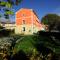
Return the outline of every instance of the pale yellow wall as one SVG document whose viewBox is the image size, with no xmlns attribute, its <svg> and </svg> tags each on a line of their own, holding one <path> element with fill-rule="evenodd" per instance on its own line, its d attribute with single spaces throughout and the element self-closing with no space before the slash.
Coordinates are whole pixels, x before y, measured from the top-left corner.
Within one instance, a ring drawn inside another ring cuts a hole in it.
<svg viewBox="0 0 60 60">
<path fill-rule="evenodd" d="M 18 25 L 20 26 L 16 26 L 15 31 L 16 34 L 32 34 L 32 25 Z M 23 27 L 25 27 L 25 31 L 23 31 Z"/>
<path fill-rule="evenodd" d="M 15 34 L 30 34 L 37 33 L 40 29 L 35 25 L 34 24 L 32 28 L 32 24 L 28 24 L 30 25 L 19 25 L 17 26 L 16 24 L 15 30 Z M 23 27 L 25 27 L 25 31 L 23 31 Z"/>
<path fill-rule="evenodd" d="M 38 29 L 39 28 L 35 25 L 33 25 L 33 32 L 36 33 L 37 33 Z"/>
</svg>

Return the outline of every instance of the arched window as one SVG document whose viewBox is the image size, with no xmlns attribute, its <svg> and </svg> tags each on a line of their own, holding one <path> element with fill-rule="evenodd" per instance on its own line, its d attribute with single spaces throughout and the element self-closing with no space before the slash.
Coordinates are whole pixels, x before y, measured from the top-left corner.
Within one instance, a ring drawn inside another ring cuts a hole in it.
<svg viewBox="0 0 60 60">
<path fill-rule="evenodd" d="M 25 24 L 25 20 L 23 20 L 23 24 Z"/>
</svg>

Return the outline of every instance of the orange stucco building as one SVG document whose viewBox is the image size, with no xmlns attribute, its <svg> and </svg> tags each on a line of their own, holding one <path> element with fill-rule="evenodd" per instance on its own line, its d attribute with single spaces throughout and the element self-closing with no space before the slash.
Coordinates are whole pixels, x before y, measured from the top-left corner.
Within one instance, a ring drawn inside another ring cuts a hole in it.
<svg viewBox="0 0 60 60">
<path fill-rule="evenodd" d="M 40 30 L 42 30 L 42 28 L 43 28 L 41 23 L 40 22 L 38 17 L 35 12 L 31 9 L 21 8 L 23 9 L 18 10 L 16 13 L 16 18 L 15 16 L 16 20 L 16 24 L 15 33 L 18 34 L 31 34 L 35 33 Z"/>
</svg>

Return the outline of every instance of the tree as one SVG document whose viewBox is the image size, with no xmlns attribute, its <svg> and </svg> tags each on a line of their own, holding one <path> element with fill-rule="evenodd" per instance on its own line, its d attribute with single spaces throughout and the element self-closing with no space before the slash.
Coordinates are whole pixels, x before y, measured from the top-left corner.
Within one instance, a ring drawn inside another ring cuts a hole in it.
<svg viewBox="0 0 60 60">
<path fill-rule="evenodd" d="M 59 23 L 60 25 L 60 16 L 59 16 L 56 14 L 48 14 L 46 15 L 42 18 L 41 22 L 44 23 L 44 24 L 49 26 L 48 29 L 49 27 L 49 31 L 54 30 L 59 30 L 60 32 L 60 29 L 57 27 L 60 27 Z"/>
<path fill-rule="evenodd" d="M 9 19 L 9 15 L 14 15 L 14 12 L 11 10 L 14 5 L 18 5 L 22 0 L 13 0 L 15 1 L 11 0 L 7 0 L 3 1 L 5 0 L 0 0 L 0 11 L 3 10 L 4 12 L 4 17 L 7 19 Z M 0 16 L 1 18 L 1 14 Z"/>
<path fill-rule="evenodd" d="M 60 36 L 59 35 L 60 33 L 53 32 L 49 32 L 39 31 L 37 35 L 34 36 L 34 41 L 37 43 L 33 43 L 36 48 L 38 52 L 39 54 L 40 52 L 40 58 L 41 56 L 42 60 L 57 60 L 55 59 L 60 60 L 59 56 L 60 58 Z"/>
</svg>

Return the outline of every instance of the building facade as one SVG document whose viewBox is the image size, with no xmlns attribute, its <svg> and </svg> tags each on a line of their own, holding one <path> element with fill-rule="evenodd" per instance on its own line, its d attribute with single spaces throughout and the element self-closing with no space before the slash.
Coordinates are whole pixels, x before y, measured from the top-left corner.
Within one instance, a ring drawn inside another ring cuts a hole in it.
<svg viewBox="0 0 60 60">
<path fill-rule="evenodd" d="M 41 22 L 40 22 L 38 17 L 35 12 L 31 9 L 21 8 L 23 9 L 18 10 L 16 13 L 16 18 L 15 16 L 16 22 L 15 33 L 18 34 L 31 34 L 36 33 L 41 30 L 43 29 Z"/>
<path fill-rule="evenodd" d="M 9 22 L 9 23 L 5 22 L 1 22 L 0 25 L 0 26 L 4 27 L 4 29 L 16 30 L 15 29 L 16 25 L 15 27 L 15 22 L 11 22 L 13 23 Z"/>
</svg>

